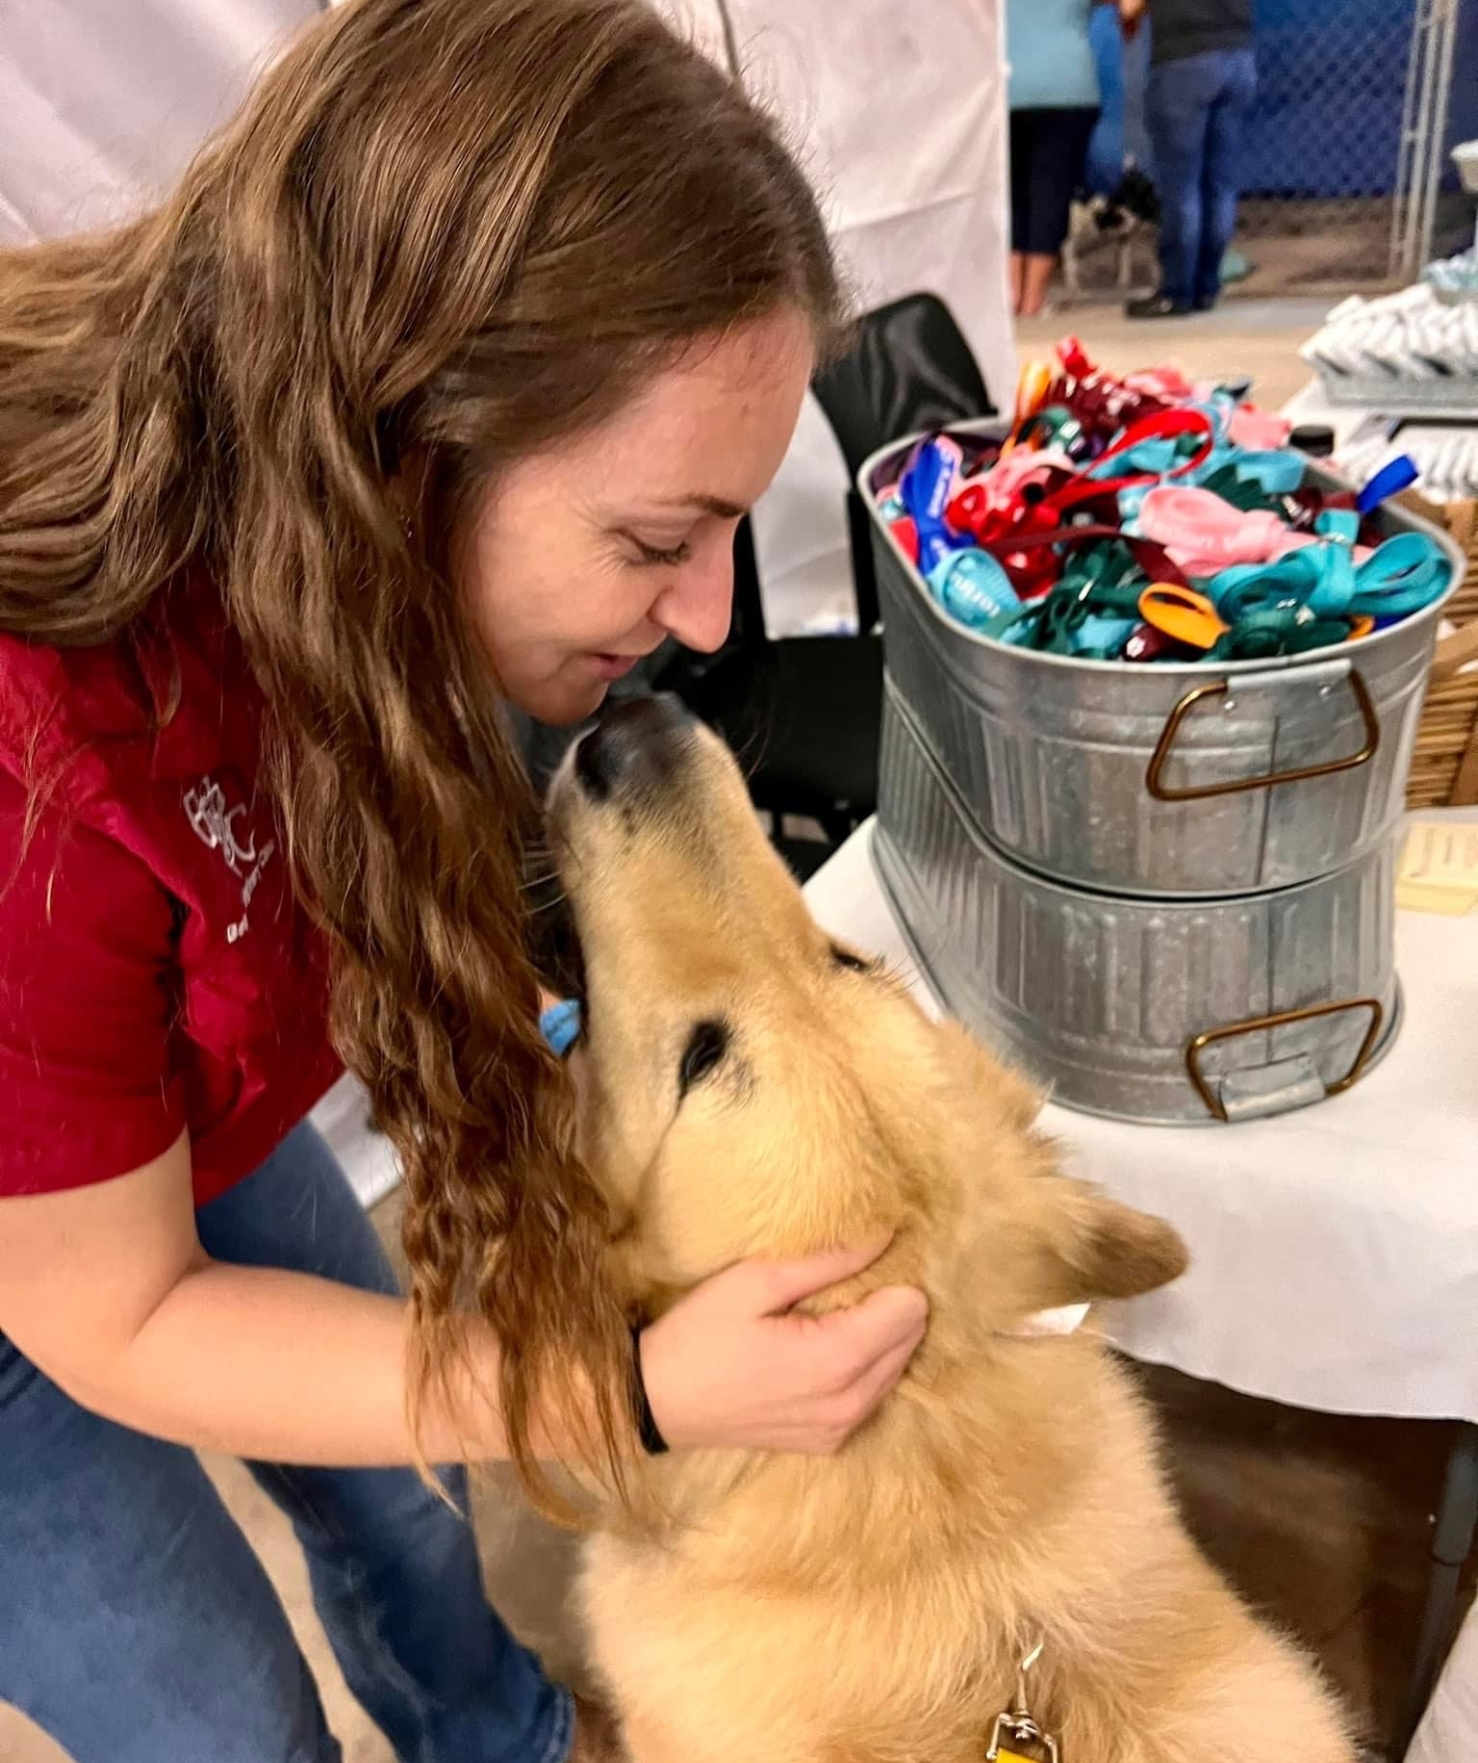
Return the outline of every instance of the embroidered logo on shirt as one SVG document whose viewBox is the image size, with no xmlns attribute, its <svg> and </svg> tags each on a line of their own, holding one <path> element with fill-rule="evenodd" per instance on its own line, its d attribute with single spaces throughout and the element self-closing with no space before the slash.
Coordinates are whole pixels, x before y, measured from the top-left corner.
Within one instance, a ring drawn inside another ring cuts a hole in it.
<svg viewBox="0 0 1478 1763">
<path fill-rule="evenodd" d="M 183 804 L 192 829 L 208 849 L 220 851 L 230 872 L 241 880 L 242 917 L 226 927 L 227 943 L 235 944 L 249 929 L 248 908 L 266 867 L 276 852 L 275 841 L 270 841 L 258 851 L 254 834 L 248 828 L 237 830 L 249 812 L 244 802 L 229 807 L 223 787 L 207 774 L 195 788 L 184 793 Z"/>
<path fill-rule="evenodd" d="M 223 787 L 207 775 L 196 788 L 185 793 L 184 806 L 193 830 L 209 849 L 221 849 L 233 874 L 241 874 L 242 865 L 256 862 L 255 838 L 249 832 L 244 846 L 236 830 L 236 822 L 247 815 L 245 803 L 228 809 Z"/>
</svg>

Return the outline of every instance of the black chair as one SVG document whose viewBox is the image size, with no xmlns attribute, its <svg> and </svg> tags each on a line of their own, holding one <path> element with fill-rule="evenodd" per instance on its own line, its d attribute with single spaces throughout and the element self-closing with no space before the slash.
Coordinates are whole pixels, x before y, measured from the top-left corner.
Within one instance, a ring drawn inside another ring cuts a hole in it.
<svg viewBox="0 0 1478 1763">
<path fill-rule="evenodd" d="M 730 743 L 746 763 L 755 805 L 772 816 L 777 843 L 796 866 L 809 870 L 873 812 L 876 803 L 883 667 L 869 517 L 854 480 L 864 460 L 888 441 L 918 430 L 996 414 L 978 366 L 950 311 L 936 296 L 919 293 L 863 316 L 847 353 L 816 376 L 812 387 L 840 445 L 848 471 L 847 512 L 858 629 L 856 636 L 769 639 L 765 627 L 752 535 L 742 522 L 735 546 L 735 621 L 729 644 L 710 661 L 680 653 L 661 678 Z M 804 853 L 783 838 L 787 815 L 819 822 L 828 843 Z"/>
<path fill-rule="evenodd" d="M 860 632 L 870 631 L 878 620 L 878 600 L 868 513 L 855 481 L 866 459 L 888 442 L 911 433 L 997 414 L 970 346 L 945 303 L 933 294 L 914 294 L 873 311 L 860 320 L 852 349 L 815 377 L 812 388 L 842 449 L 848 472 L 848 523 Z"/>
</svg>

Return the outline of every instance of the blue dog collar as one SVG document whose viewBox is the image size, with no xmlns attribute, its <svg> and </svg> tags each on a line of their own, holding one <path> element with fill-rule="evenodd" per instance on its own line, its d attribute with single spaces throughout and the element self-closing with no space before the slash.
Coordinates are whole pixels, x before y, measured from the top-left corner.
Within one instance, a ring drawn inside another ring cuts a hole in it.
<svg viewBox="0 0 1478 1763">
<path fill-rule="evenodd" d="M 579 1000 L 567 999 L 548 1006 L 540 1015 L 540 1029 L 551 1050 L 560 1058 L 566 1057 L 580 1035 L 582 1022 L 581 1006 Z"/>
</svg>

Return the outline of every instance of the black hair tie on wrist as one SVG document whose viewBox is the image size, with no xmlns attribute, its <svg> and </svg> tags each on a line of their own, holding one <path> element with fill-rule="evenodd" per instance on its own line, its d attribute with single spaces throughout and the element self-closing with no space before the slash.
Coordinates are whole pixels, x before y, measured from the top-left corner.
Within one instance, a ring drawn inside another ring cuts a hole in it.
<svg viewBox="0 0 1478 1763">
<path fill-rule="evenodd" d="M 669 1447 L 655 1418 L 646 1387 L 642 1365 L 641 1346 L 642 1327 L 634 1324 L 631 1330 L 632 1351 L 631 1374 L 631 1393 L 633 1413 L 641 1445 L 647 1456 L 658 1456 L 668 1453 Z"/>
</svg>

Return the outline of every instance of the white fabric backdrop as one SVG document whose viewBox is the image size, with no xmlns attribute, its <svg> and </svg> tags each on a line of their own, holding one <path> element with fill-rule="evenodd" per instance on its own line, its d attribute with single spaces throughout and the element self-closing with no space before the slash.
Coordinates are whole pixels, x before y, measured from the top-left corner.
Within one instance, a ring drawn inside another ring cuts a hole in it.
<svg viewBox="0 0 1478 1763">
<path fill-rule="evenodd" d="M 232 113 L 255 71 L 287 31 L 319 10 L 316 0 L 15 0 L 0 8 L 0 242 L 10 243 L 105 226 L 127 217 L 169 186 L 201 142 Z"/>
<path fill-rule="evenodd" d="M 1007 298 L 1006 102 L 1002 7 L 998 0 L 836 0 L 727 0 L 732 32 L 746 88 L 774 106 L 819 188 L 842 258 L 864 309 L 921 289 L 939 293 L 951 306 L 973 346 L 997 405 L 1009 404 L 1015 380 L 1014 339 Z M 809 399 L 793 446 L 775 486 L 756 511 L 756 542 L 772 635 L 852 608 L 842 495 L 846 477 L 839 453 L 816 403 Z M 662 9 L 718 59 L 725 59 L 720 0 L 657 0 Z"/>
</svg>

